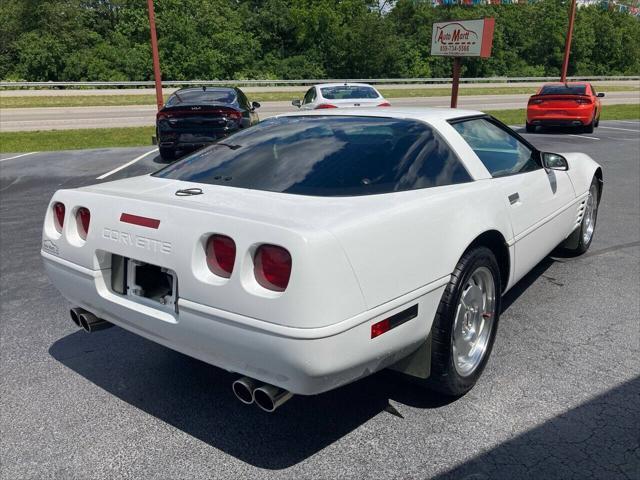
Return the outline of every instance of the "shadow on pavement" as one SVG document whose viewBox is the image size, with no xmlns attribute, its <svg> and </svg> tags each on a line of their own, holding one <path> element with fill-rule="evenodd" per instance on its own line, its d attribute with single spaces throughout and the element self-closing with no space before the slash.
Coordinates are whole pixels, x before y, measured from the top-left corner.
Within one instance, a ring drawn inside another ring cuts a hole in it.
<svg viewBox="0 0 640 480">
<path fill-rule="evenodd" d="M 295 397 L 273 414 L 266 414 L 254 406 L 243 405 L 232 395 L 231 384 L 237 376 L 166 348 L 117 327 L 89 335 L 80 330 L 56 341 L 48 350 L 52 357 L 91 382 L 129 404 L 222 451 L 254 466 L 270 469 L 282 469 L 297 464 L 336 441 L 388 408 L 391 400 L 420 409 L 435 409 L 451 403 L 454 399 L 429 392 L 388 371 L 383 371 L 344 387 L 321 395 L 306 397 Z M 507 294 L 503 303 L 505 310 L 554 262 L 548 257 Z"/>
<path fill-rule="evenodd" d="M 631 380 L 563 414 L 557 416 L 537 427 L 506 442 L 436 478 L 441 480 L 562 479 L 640 479 L 640 376 Z"/>
</svg>

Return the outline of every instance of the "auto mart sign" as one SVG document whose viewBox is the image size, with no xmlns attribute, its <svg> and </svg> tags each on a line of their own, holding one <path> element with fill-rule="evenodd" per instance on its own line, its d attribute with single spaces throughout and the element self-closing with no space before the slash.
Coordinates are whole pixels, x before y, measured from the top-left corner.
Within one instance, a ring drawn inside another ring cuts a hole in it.
<svg viewBox="0 0 640 480">
<path fill-rule="evenodd" d="M 491 55 L 494 28 L 495 22 L 494 18 L 486 18 L 478 20 L 454 21 L 434 23 L 433 28 L 431 54 L 441 56 L 468 57 L 481 57 L 485 58 Z"/>
</svg>

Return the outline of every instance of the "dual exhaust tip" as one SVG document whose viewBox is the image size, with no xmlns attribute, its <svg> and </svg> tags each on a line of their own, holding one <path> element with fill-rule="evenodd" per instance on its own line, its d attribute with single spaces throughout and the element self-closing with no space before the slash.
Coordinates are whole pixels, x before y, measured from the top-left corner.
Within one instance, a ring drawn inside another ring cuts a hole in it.
<svg viewBox="0 0 640 480">
<path fill-rule="evenodd" d="M 70 309 L 70 315 L 73 322 L 76 326 L 85 330 L 86 332 L 91 333 L 114 326 L 110 322 L 99 318 L 93 314 L 81 308 L 76 308 Z"/>
<path fill-rule="evenodd" d="M 235 396 L 243 403 L 249 405 L 254 403 L 263 410 L 270 413 L 275 411 L 279 407 L 293 397 L 292 393 L 288 391 L 272 385 L 266 384 L 259 386 L 259 382 L 249 377 L 243 377 L 233 382 L 232 387 Z"/>
</svg>

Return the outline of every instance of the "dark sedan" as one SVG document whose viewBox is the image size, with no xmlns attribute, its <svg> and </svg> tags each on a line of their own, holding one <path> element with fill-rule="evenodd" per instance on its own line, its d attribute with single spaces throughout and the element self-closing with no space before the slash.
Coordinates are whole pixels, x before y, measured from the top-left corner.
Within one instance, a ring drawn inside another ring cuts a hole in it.
<svg viewBox="0 0 640 480">
<path fill-rule="evenodd" d="M 177 151 L 190 151 L 211 143 L 239 129 L 248 127 L 258 123 L 259 119 L 255 110 L 261 105 L 257 102 L 249 102 L 243 91 L 235 87 L 198 87 L 180 89 L 171 95 L 162 109 L 158 112 L 156 120 L 156 133 L 161 157 L 165 160 L 172 160 L 176 158 Z"/>
</svg>

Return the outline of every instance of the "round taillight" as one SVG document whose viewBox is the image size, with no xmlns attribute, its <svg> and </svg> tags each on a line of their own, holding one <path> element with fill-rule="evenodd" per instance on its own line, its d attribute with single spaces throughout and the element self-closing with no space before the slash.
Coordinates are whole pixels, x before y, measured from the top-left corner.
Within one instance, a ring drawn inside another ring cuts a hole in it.
<svg viewBox="0 0 640 480">
<path fill-rule="evenodd" d="M 76 213 L 76 218 L 78 233 L 80 237 L 84 240 L 86 240 L 89 229 L 90 223 L 90 211 L 84 207 L 79 207 Z"/>
<path fill-rule="evenodd" d="M 236 252 L 236 246 L 234 240 L 227 236 L 216 234 L 209 237 L 206 246 L 206 259 L 209 270 L 216 275 L 226 278 L 230 278 L 234 267 Z"/>
<path fill-rule="evenodd" d="M 53 203 L 54 220 L 55 228 L 61 234 L 64 223 L 65 211 L 65 205 L 60 202 Z"/>
<path fill-rule="evenodd" d="M 292 260 L 290 253 L 285 249 L 278 246 L 265 244 L 260 246 L 256 251 L 254 258 L 254 272 L 257 282 L 263 287 L 270 290 L 281 292 L 287 288 L 291 274 Z"/>
</svg>

